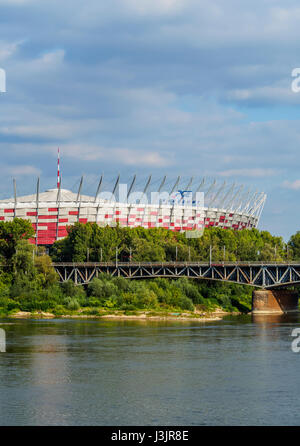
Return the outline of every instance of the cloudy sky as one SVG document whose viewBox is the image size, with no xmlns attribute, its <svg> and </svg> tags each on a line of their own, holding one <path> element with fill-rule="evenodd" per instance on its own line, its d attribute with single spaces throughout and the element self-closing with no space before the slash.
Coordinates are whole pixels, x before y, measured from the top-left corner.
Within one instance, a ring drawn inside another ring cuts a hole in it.
<svg viewBox="0 0 300 446">
<path fill-rule="evenodd" d="M 85 174 L 84 193 L 94 193 L 99 175 L 104 172 L 108 185 L 119 172 L 125 183 L 134 172 L 144 179 L 150 172 L 158 180 L 165 172 L 173 179 L 176 175 L 215 178 L 220 182 L 241 183 L 266 192 L 268 197 L 259 227 L 287 238 L 300 228 L 300 94 L 291 90 L 292 70 L 300 65 L 300 4 L 295 0 L 109 0 L 63 0 L 0 0 L 0 68 L 5 69 L 7 77 L 7 92 L 0 94 L 1 199 L 12 195 L 12 177 L 16 177 L 20 193 L 32 193 L 36 179 L 40 175 L 43 189 L 55 186 L 57 146 L 61 147 L 63 187 L 77 189 L 80 175 Z"/>
</svg>

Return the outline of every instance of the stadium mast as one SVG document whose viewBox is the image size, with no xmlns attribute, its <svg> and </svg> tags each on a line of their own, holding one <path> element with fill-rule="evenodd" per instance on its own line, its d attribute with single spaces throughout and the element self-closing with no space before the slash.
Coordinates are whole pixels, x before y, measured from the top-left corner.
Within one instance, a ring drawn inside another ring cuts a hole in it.
<svg viewBox="0 0 300 446">
<path fill-rule="evenodd" d="M 58 147 L 57 167 L 57 189 L 60 189 L 60 150 Z"/>
</svg>

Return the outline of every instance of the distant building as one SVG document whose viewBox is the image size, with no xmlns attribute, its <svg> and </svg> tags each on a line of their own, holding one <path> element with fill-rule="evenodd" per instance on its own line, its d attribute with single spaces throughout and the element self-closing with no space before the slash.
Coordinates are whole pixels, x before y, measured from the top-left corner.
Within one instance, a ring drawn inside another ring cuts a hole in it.
<svg viewBox="0 0 300 446">
<path fill-rule="evenodd" d="M 169 200 L 161 200 L 153 204 L 150 199 L 148 204 L 143 204 L 141 199 L 130 203 L 130 193 L 134 191 L 135 176 L 129 188 L 129 192 L 125 199 L 120 202 L 110 199 L 101 198 L 102 176 L 95 196 L 81 195 L 82 179 L 77 194 L 61 188 L 60 175 L 58 172 L 57 187 L 42 193 L 39 192 L 39 180 L 36 194 L 18 197 L 15 189 L 15 197 L 0 201 L 0 221 L 10 221 L 17 217 L 30 220 L 37 234 L 32 242 L 38 245 L 49 245 L 67 236 L 67 226 L 72 225 L 76 222 L 84 223 L 91 222 L 104 226 L 116 226 L 153 228 L 160 227 L 177 231 L 192 231 L 210 227 L 231 228 L 236 230 L 257 227 L 266 198 L 264 192 L 256 192 L 244 191 L 243 186 L 235 186 L 217 185 L 216 181 L 205 186 L 204 179 L 194 192 L 191 187 L 192 179 L 184 190 L 178 190 L 179 176 L 170 193 Z M 142 193 L 145 197 L 149 191 L 151 180 L 150 176 Z M 113 197 L 119 184 L 119 176 L 110 195 Z M 165 181 L 165 176 L 158 189 L 160 194 Z M 202 201 L 197 199 L 203 197 Z"/>
</svg>

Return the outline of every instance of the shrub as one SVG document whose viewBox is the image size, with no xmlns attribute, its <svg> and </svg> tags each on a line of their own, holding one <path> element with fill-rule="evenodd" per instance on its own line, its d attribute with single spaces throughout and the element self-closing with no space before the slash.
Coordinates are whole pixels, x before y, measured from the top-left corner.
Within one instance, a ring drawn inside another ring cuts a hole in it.
<svg viewBox="0 0 300 446">
<path fill-rule="evenodd" d="M 118 289 L 114 282 L 110 280 L 96 278 L 92 280 L 92 281 L 88 286 L 88 294 L 93 297 L 100 298 L 104 300 L 114 295 L 118 294 Z"/>
<path fill-rule="evenodd" d="M 76 311 L 80 309 L 80 305 L 78 301 L 76 300 L 78 299 L 72 298 L 67 305 L 67 308 L 72 311 Z"/>
<path fill-rule="evenodd" d="M 193 303 L 191 299 L 185 296 L 182 296 L 178 301 L 178 306 L 183 310 L 194 311 L 194 307 Z"/>
<path fill-rule="evenodd" d="M 102 305 L 102 301 L 99 299 L 95 298 L 91 296 L 92 297 L 87 298 L 86 302 L 84 306 L 91 307 L 101 307 Z"/>
<path fill-rule="evenodd" d="M 62 305 L 56 305 L 56 306 L 52 308 L 52 312 L 56 315 L 58 316 L 66 314 L 66 310 L 64 306 Z"/>
</svg>

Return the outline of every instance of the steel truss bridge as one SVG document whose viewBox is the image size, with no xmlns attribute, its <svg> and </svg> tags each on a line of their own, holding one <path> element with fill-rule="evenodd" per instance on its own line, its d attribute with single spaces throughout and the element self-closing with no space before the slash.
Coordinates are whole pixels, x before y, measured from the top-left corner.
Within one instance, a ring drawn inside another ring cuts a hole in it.
<svg viewBox="0 0 300 446">
<path fill-rule="evenodd" d="M 115 277 L 124 277 L 130 279 L 167 278 L 174 278 L 185 277 L 221 281 L 253 286 L 263 288 L 269 289 L 300 284 L 300 262 L 279 263 L 243 262 L 232 263 L 232 262 L 209 263 L 187 262 L 166 262 L 162 263 L 144 262 L 130 262 L 90 263 L 52 263 L 55 269 L 61 282 L 66 282 L 72 279 L 76 285 L 82 285 L 90 283 L 93 278 L 98 277 L 100 273 L 105 273 Z"/>
</svg>

